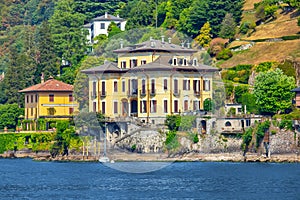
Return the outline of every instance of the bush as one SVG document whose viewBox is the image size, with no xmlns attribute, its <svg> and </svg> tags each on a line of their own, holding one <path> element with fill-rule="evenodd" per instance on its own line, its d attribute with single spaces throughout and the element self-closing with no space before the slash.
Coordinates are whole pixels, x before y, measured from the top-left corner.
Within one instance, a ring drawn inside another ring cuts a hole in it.
<svg viewBox="0 0 300 200">
<path fill-rule="evenodd" d="M 196 116 L 182 116 L 181 119 L 180 129 L 183 131 L 187 131 L 191 129 L 194 126 L 195 122 Z"/>
<path fill-rule="evenodd" d="M 285 128 L 289 130 L 293 130 L 293 124 L 292 120 L 281 120 L 281 122 L 279 124 L 279 128 L 281 129 Z"/>
<path fill-rule="evenodd" d="M 265 62 L 258 64 L 256 67 L 256 72 L 265 72 L 269 70 L 274 64 L 273 62 Z"/>
<path fill-rule="evenodd" d="M 166 124 L 165 124 L 171 132 L 172 131 L 178 131 L 179 128 L 181 123 L 181 116 L 179 115 L 167 115 L 166 120 Z"/>
<path fill-rule="evenodd" d="M 222 50 L 217 54 L 217 57 L 216 55 L 217 60 L 222 60 L 220 59 L 227 60 L 233 56 L 233 55 L 230 49 L 226 48 Z"/>
<path fill-rule="evenodd" d="M 243 144 L 247 146 L 249 145 L 252 139 L 253 129 L 254 128 L 249 127 L 251 128 L 246 129 L 246 130 L 242 137 L 243 141 Z"/>
<path fill-rule="evenodd" d="M 285 60 L 284 62 L 278 65 L 278 68 L 282 70 L 285 75 L 294 77 L 296 80 L 296 71 L 293 65 L 293 62 L 289 60 Z"/>
<path fill-rule="evenodd" d="M 240 33 L 245 34 L 247 33 L 250 28 L 250 22 L 243 22 L 240 27 Z"/>
<path fill-rule="evenodd" d="M 167 150 L 173 150 L 177 149 L 180 145 L 178 141 L 178 138 L 175 131 L 170 131 L 167 133 L 166 142 L 165 140 L 165 145 Z"/>
</svg>

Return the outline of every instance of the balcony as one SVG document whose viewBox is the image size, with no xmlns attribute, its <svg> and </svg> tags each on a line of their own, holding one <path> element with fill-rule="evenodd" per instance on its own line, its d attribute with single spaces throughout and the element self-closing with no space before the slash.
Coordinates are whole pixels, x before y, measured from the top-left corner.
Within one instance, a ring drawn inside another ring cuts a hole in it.
<svg viewBox="0 0 300 200">
<path fill-rule="evenodd" d="M 138 90 L 136 89 L 132 89 L 134 90 L 128 91 L 128 97 L 137 97 L 138 93 Z"/>
<path fill-rule="evenodd" d="M 180 96 L 180 90 L 174 90 L 173 93 L 174 96 Z"/>
<path fill-rule="evenodd" d="M 194 95 L 196 96 L 200 96 L 200 94 L 201 96 L 200 91 L 195 91 L 194 89 Z"/>
<path fill-rule="evenodd" d="M 106 97 L 107 93 L 106 91 L 99 91 L 99 96 L 102 97 Z"/>
<path fill-rule="evenodd" d="M 140 90 L 140 96 L 146 96 L 146 90 Z"/>
<path fill-rule="evenodd" d="M 155 89 L 151 89 L 150 92 L 150 96 L 155 96 L 156 94 L 156 90 Z"/>
<path fill-rule="evenodd" d="M 91 92 L 91 98 L 93 99 L 97 98 L 97 96 L 96 92 Z"/>
</svg>

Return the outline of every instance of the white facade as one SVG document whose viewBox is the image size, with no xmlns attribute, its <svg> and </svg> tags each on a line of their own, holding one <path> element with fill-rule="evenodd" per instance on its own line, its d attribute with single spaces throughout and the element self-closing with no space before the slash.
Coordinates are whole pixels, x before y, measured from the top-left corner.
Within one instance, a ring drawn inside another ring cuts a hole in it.
<svg viewBox="0 0 300 200">
<path fill-rule="evenodd" d="M 94 42 L 94 38 L 99 35 L 102 34 L 108 35 L 108 28 L 111 22 L 115 22 L 119 28 L 123 31 L 125 30 L 126 22 L 128 22 L 118 16 L 117 17 L 109 14 L 105 13 L 106 14 L 99 17 L 93 19 L 91 23 L 84 25 L 84 29 L 85 27 L 89 32 L 87 36 L 88 43 L 93 44 Z"/>
</svg>

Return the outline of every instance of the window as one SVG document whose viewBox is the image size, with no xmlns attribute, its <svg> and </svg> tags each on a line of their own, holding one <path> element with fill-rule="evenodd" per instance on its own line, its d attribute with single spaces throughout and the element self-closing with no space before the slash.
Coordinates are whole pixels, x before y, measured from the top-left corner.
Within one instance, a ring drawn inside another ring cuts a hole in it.
<svg viewBox="0 0 300 200">
<path fill-rule="evenodd" d="M 165 90 L 169 89 L 168 88 L 167 82 L 168 83 L 167 79 L 164 79 L 163 85 L 164 89 Z"/>
<path fill-rule="evenodd" d="M 118 86 L 117 81 L 114 81 L 114 92 L 118 92 Z"/>
<path fill-rule="evenodd" d="M 228 120 L 225 124 L 226 128 L 227 127 L 231 126 L 231 124 Z"/>
<path fill-rule="evenodd" d="M 173 62 L 172 63 L 173 65 L 177 65 L 177 58 L 173 58 Z"/>
<path fill-rule="evenodd" d="M 102 110 L 101 108 L 102 114 L 105 114 L 105 109 L 106 107 L 105 102 L 101 102 L 103 103 L 101 104 L 102 106 Z"/>
<path fill-rule="evenodd" d="M 141 65 L 142 65 L 146 64 L 146 60 L 141 60 Z"/>
<path fill-rule="evenodd" d="M 49 94 L 49 102 L 54 102 L 54 94 Z"/>
<path fill-rule="evenodd" d="M 193 80 L 193 89 L 195 93 L 199 93 L 200 91 L 200 80 Z"/>
<path fill-rule="evenodd" d="M 69 108 L 69 113 L 70 115 L 73 114 L 74 110 L 74 108 L 72 107 Z"/>
<path fill-rule="evenodd" d="M 38 102 L 38 95 L 36 93 L 35 98 L 35 102 Z"/>
<path fill-rule="evenodd" d="M 131 59 L 130 62 L 130 68 L 138 66 L 137 65 L 137 59 Z"/>
<path fill-rule="evenodd" d="M 96 107 L 97 109 L 97 103 L 95 102 L 93 102 L 93 112 L 96 112 L 97 111 Z"/>
<path fill-rule="evenodd" d="M 116 100 L 114 103 L 114 114 L 117 114 L 118 112 L 118 102 Z"/>
<path fill-rule="evenodd" d="M 194 100 L 196 101 L 193 101 L 193 110 L 199 110 L 200 108 L 200 104 L 198 100 Z"/>
<path fill-rule="evenodd" d="M 69 102 L 73 102 L 73 95 L 71 94 L 69 94 Z"/>
<path fill-rule="evenodd" d="M 145 95 L 146 93 L 146 80 L 144 79 L 142 79 L 142 87 L 141 94 Z"/>
<path fill-rule="evenodd" d="M 193 59 L 193 66 L 197 66 L 197 59 L 195 59 L 197 58 Z"/>
<path fill-rule="evenodd" d="M 31 103 L 33 103 L 33 99 L 34 99 L 33 95 L 31 95 Z"/>
<path fill-rule="evenodd" d="M 151 82 L 151 94 L 155 94 L 155 79 L 152 79 Z"/>
<path fill-rule="evenodd" d="M 31 108 L 31 116 L 33 116 L 33 112 L 34 114 L 33 109 L 33 108 Z"/>
<path fill-rule="evenodd" d="M 131 82 L 132 82 L 132 86 L 131 91 L 132 93 L 129 94 L 137 95 L 138 94 L 137 89 L 138 91 L 138 83 L 137 79 L 132 79 Z"/>
<path fill-rule="evenodd" d="M 174 100 L 174 112 L 177 113 L 178 113 L 178 100 Z"/>
<path fill-rule="evenodd" d="M 167 100 L 164 100 L 164 113 L 168 113 L 168 104 Z"/>
<path fill-rule="evenodd" d="M 251 124 L 251 120 L 250 119 L 246 119 L 246 126 L 250 126 Z"/>
<path fill-rule="evenodd" d="M 26 103 L 29 103 L 29 95 L 26 95 Z"/>
<path fill-rule="evenodd" d="M 125 81 L 125 80 L 122 80 L 122 92 L 125 92 L 126 88 L 125 84 L 126 86 Z"/>
<path fill-rule="evenodd" d="M 100 29 L 105 29 L 105 23 L 101 23 L 100 25 Z"/>
<path fill-rule="evenodd" d="M 102 81 L 101 88 L 101 95 L 104 96 L 106 92 L 106 90 L 105 81 Z"/>
<path fill-rule="evenodd" d="M 94 80 L 93 84 L 92 97 L 95 98 L 96 98 L 96 94 L 97 86 L 95 81 Z"/>
<path fill-rule="evenodd" d="M 126 69 L 126 61 L 121 61 L 121 67 L 122 69 Z"/>
<path fill-rule="evenodd" d="M 147 111 L 147 101 L 145 100 L 141 100 L 140 103 L 140 113 L 146 113 Z"/>
<path fill-rule="evenodd" d="M 188 100 L 184 100 L 184 111 L 188 111 Z"/>
<path fill-rule="evenodd" d="M 187 59 L 185 58 L 184 57 L 182 65 L 185 66 L 187 66 Z"/>
<path fill-rule="evenodd" d="M 155 100 L 151 100 L 150 103 L 150 109 L 151 113 L 156 113 L 157 111 L 157 101 Z"/>
<path fill-rule="evenodd" d="M 176 79 L 174 79 L 174 94 L 178 94 L 179 93 L 178 88 L 178 80 Z"/>
<path fill-rule="evenodd" d="M 203 84 L 205 92 L 206 91 L 210 91 L 210 80 L 203 80 Z"/>
<path fill-rule="evenodd" d="M 190 80 L 183 80 L 183 90 L 190 90 Z"/>
</svg>

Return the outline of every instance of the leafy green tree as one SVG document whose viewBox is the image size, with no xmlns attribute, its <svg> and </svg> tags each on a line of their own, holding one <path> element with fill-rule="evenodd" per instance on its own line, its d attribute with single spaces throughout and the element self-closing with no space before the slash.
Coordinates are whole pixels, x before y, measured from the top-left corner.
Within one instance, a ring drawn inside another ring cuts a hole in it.
<svg viewBox="0 0 300 200">
<path fill-rule="evenodd" d="M 120 28 L 115 24 L 117 23 L 111 22 L 108 28 L 108 36 L 109 38 L 122 32 Z"/>
<path fill-rule="evenodd" d="M 212 40 L 210 32 L 211 30 L 210 23 L 208 22 L 206 22 L 200 30 L 200 33 L 195 39 L 199 44 L 200 45 L 203 47 L 208 47 L 211 40 Z"/>
<path fill-rule="evenodd" d="M 238 103 L 242 103 L 242 95 L 248 92 L 249 90 L 248 86 L 239 85 L 234 88 L 235 101 Z"/>
<path fill-rule="evenodd" d="M 221 24 L 221 28 L 219 33 L 219 37 L 226 38 L 230 39 L 234 37 L 235 33 L 236 23 L 231 13 L 227 13 L 224 18 Z"/>
<path fill-rule="evenodd" d="M 214 107 L 214 103 L 212 99 L 208 98 L 204 100 L 204 110 L 209 112 L 213 110 L 215 106 Z"/>
<path fill-rule="evenodd" d="M 53 77 L 57 75 L 59 71 L 59 60 L 56 56 L 55 54 L 53 42 L 51 36 L 49 23 L 45 21 L 37 28 L 36 33 L 37 52 L 38 56 L 37 63 L 37 69 L 35 73 L 35 81 L 36 79 L 38 83 L 40 80 L 41 73 L 44 73 L 44 77 L 46 81 L 50 76 L 54 76 Z"/>
<path fill-rule="evenodd" d="M 81 60 L 84 56 L 86 51 L 86 33 L 82 29 L 83 23 L 84 25 L 85 16 L 75 11 L 75 5 L 74 0 L 59 0 L 56 4 L 54 13 L 49 21 L 51 29 L 52 41 L 53 41 L 56 54 L 61 60 L 69 61 L 69 69 L 65 69 L 65 72 L 61 78 L 64 81 L 68 83 L 73 83 L 76 74 L 75 73 L 77 66 Z"/>
<path fill-rule="evenodd" d="M 2 129 L 5 127 L 7 127 L 9 129 L 15 129 L 17 125 L 19 116 L 22 115 L 24 115 L 24 109 L 20 108 L 19 108 L 18 104 L 14 103 L 16 104 L 12 104 L 0 105 L 0 129 Z"/>
<path fill-rule="evenodd" d="M 295 86 L 295 82 L 294 78 L 284 75 L 280 69 L 277 69 L 273 71 L 263 72 L 259 73 L 255 79 L 254 90 L 254 94 L 258 108 L 260 113 L 271 114 L 273 115 L 277 113 L 284 112 L 288 109 L 290 109 L 292 105 L 292 100 L 294 93 L 290 92 Z"/>
<path fill-rule="evenodd" d="M 248 113 L 258 114 L 258 108 L 256 104 L 256 99 L 254 95 L 248 92 L 247 92 L 243 94 L 242 95 L 240 99 L 242 106 L 243 104 L 243 108 L 244 110 L 246 105 L 247 114 Z"/>
<path fill-rule="evenodd" d="M 167 125 L 169 130 L 172 131 L 176 131 L 174 132 L 178 131 L 179 128 L 181 123 L 181 116 L 179 115 L 167 115 L 166 120 L 166 125 Z"/>
</svg>

